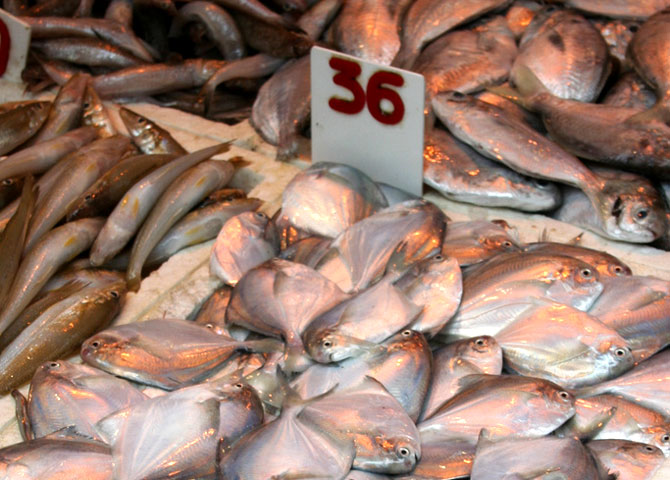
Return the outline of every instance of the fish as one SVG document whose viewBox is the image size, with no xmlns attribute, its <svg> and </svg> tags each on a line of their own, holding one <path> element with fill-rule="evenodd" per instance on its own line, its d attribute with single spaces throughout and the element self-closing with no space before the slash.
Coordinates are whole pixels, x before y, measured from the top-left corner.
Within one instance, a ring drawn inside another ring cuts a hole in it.
<svg viewBox="0 0 670 480">
<path fill-rule="evenodd" d="M 475 445 L 482 429 L 486 429 L 491 437 L 496 439 L 520 437 L 541 437 L 548 434 L 575 414 L 574 396 L 555 383 L 538 378 L 507 375 L 496 375 L 477 374 L 464 377 L 461 381 L 462 388 L 456 395 L 446 402 L 430 417 L 417 424 L 423 443 L 451 439 L 459 439 L 468 441 Z"/>
<path fill-rule="evenodd" d="M 40 174 L 46 171 L 66 155 L 80 148 L 94 140 L 97 135 L 96 129 L 89 127 L 81 127 L 48 141 L 22 149 L 4 159 L 0 165 L 0 180 L 30 174 Z"/>
<path fill-rule="evenodd" d="M 586 398 L 580 398 L 575 401 L 576 414 L 556 432 L 559 436 L 601 440 L 620 439 L 653 445 L 660 449 L 666 456 L 670 454 L 670 419 L 661 413 L 639 405 L 632 401 L 611 394 L 605 394 Z"/>
<path fill-rule="evenodd" d="M 616 19 L 592 19 L 591 22 L 598 30 L 607 44 L 609 49 L 610 56 L 618 61 L 621 67 L 628 67 L 628 63 L 626 59 L 626 53 L 628 45 L 634 34 L 640 28 L 640 23 L 635 21 Z"/>
<path fill-rule="evenodd" d="M 670 308 L 670 282 L 653 277 L 617 277 L 604 282 L 604 291 L 588 312 L 593 315 L 609 327 L 615 330 L 628 341 L 636 362 L 640 362 L 666 347 L 670 342 L 670 338 L 667 333 L 668 312 Z"/>
<path fill-rule="evenodd" d="M 666 109 L 670 98 L 670 63 L 659 53 L 668 48 L 670 38 L 667 27 L 670 20 L 670 13 L 666 9 L 660 10 L 641 25 L 629 43 L 627 52 L 627 56 L 638 75 L 655 91 L 657 98 L 657 105 L 661 106 Z M 669 116 L 665 112 L 662 117 L 667 120 Z"/>
<path fill-rule="evenodd" d="M 564 0 L 563 2 L 566 6 L 580 10 L 592 14 L 608 17 L 638 20 L 644 20 L 656 13 L 670 6 L 669 0 L 644 0 L 640 1 L 620 0 L 598 0 L 594 1 L 590 0 Z"/>
<path fill-rule="evenodd" d="M 101 98 L 105 99 L 121 97 L 132 97 L 158 94 L 176 90 L 200 87 L 218 70 L 226 64 L 224 60 L 189 59 L 176 64 L 158 63 L 126 68 L 109 73 L 92 76 L 92 85 Z"/>
<path fill-rule="evenodd" d="M 246 14 L 249 16 L 267 24 L 285 28 L 294 29 L 294 25 L 292 23 L 257 0 L 215 0 L 215 3 Z"/>
<path fill-rule="evenodd" d="M 490 207 L 507 207 L 525 211 L 540 211 L 553 209 L 559 204 L 561 197 L 557 186 L 549 182 L 524 176 L 517 173 L 484 157 L 443 130 L 434 129 L 426 135 L 423 156 L 423 182 L 436 190 L 445 197 L 451 200 Z"/>
<path fill-rule="evenodd" d="M 232 443 L 261 426 L 263 419 L 263 410 L 259 399 L 251 387 L 242 383 L 218 383 L 191 386 L 153 398 L 110 415 L 97 423 L 98 430 L 109 440 L 114 458 L 114 477 L 135 480 L 150 478 L 215 478 L 216 474 L 219 443 Z M 165 426 L 160 429 L 155 428 L 157 422 Z"/>
<path fill-rule="evenodd" d="M 217 475 L 222 478 L 254 479 L 267 478 L 317 478 L 338 479 L 343 478 L 350 469 L 355 455 L 355 448 L 351 439 L 345 438 L 333 431 L 324 431 L 301 417 L 306 403 L 293 392 L 285 399 L 280 416 L 243 437 L 230 447 L 223 451 L 218 462 Z"/>
<path fill-rule="evenodd" d="M 142 267 L 150 253 L 167 231 L 193 207 L 199 203 L 210 193 L 225 186 L 231 179 L 235 170 L 232 164 L 227 161 L 206 160 L 190 168 L 172 182 L 158 200 L 137 233 L 132 249 L 126 276 L 130 290 L 135 291 L 139 288 Z"/>
<path fill-rule="evenodd" d="M 462 276 L 458 260 L 452 257 L 446 258 L 441 253 L 419 263 L 408 271 L 394 283 L 395 287 L 401 290 L 413 304 L 422 308 L 417 318 L 411 322 L 409 328 L 424 333 L 428 338 L 432 338 L 441 330 L 457 311 L 462 295 Z"/>
<path fill-rule="evenodd" d="M 380 382 L 394 397 L 401 404 L 412 420 L 416 422 L 420 414 L 429 385 L 432 365 L 432 353 L 423 333 L 410 330 L 404 330 L 376 346 L 371 346 L 367 353 L 346 359 L 338 364 L 315 364 L 310 366 L 299 376 L 291 382 L 291 386 L 304 398 L 312 398 L 325 393 L 331 389 L 345 389 L 358 383 L 368 376 Z"/>
<path fill-rule="evenodd" d="M 5 349 L 0 355 L 0 363 L 2 370 L 0 377 L 0 392 L 4 394 L 21 385 L 32 376 L 35 371 L 42 363 L 68 354 L 77 348 L 82 341 L 109 324 L 119 311 L 121 298 L 125 295 L 125 287 L 121 281 L 101 287 L 92 287 L 86 288 L 49 308 L 24 330 Z"/>
<path fill-rule="evenodd" d="M 34 210 L 36 196 L 36 192 L 34 188 L 34 180 L 32 176 L 28 176 L 25 181 L 22 190 L 20 202 L 16 212 L 8 222 L 6 227 L 0 234 L 0 279 L 0 304 L 4 304 L 6 300 L 16 273 L 19 267 L 28 226 Z"/>
<path fill-rule="evenodd" d="M 173 181 L 188 169 L 214 155 L 227 151 L 230 147 L 229 143 L 224 143 L 202 149 L 187 155 L 182 156 L 154 170 L 139 181 L 128 190 L 108 217 L 101 231 L 91 248 L 90 258 L 92 266 L 100 266 L 112 259 L 126 244 L 136 232 L 158 199 Z"/>
<path fill-rule="evenodd" d="M 143 65 L 144 61 L 118 47 L 97 39 L 81 37 L 83 38 L 61 38 L 37 40 L 31 42 L 31 48 L 36 50 L 50 60 L 58 60 L 86 66 L 116 69 L 125 68 Z"/>
<path fill-rule="evenodd" d="M 286 62 L 260 89 L 252 107 L 251 124 L 265 141 L 277 147 L 277 160 L 284 161 L 293 157 L 298 150 L 299 145 L 300 131 L 306 126 L 310 112 L 310 68 L 309 55 L 302 58 Z"/>
<path fill-rule="evenodd" d="M 442 255 L 448 257 L 452 257 L 457 259 L 462 268 L 482 262 L 500 253 L 521 251 L 522 246 L 518 238 L 518 231 L 503 220 L 486 221 L 482 220 L 471 220 L 473 221 L 450 222 L 443 240 Z"/>
<path fill-rule="evenodd" d="M 212 293 L 212 294 L 203 304 L 200 308 L 194 321 L 198 325 L 211 325 L 216 333 L 224 333 L 226 328 L 225 319 L 225 314 L 232 292 L 232 287 L 224 286 Z"/>
<path fill-rule="evenodd" d="M 252 17 L 242 12 L 232 12 L 235 22 L 241 33 L 245 43 L 251 48 L 261 53 L 281 58 L 295 58 L 302 57 L 308 54 L 314 43 L 309 37 L 296 26 L 292 26 L 288 28 L 284 26 L 272 25 L 265 22 L 259 22 Z"/>
<path fill-rule="evenodd" d="M 241 213 L 254 211 L 262 205 L 260 200 L 253 198 L 242 198 L 229 201 L 222 201 L 202 207 L 187 214 L 170 228 L 151 251 L 146 261 L 146 265 L 153 265 L 160 264 L 181 249 L 216 238 L 226 222 L 233 217 Z"/>
<path fill-rule="evenodd" d="M 421 441 L 415 424 L 395 398 L 377 381 L 367 377 L 358 385 L 345 390 L 336 391 L 310 403 L 300 413 L 300 419 L 311 423 L 327 431 L 336 431 L 353 441 L 357 451 L 352 466 L 362 470 L 381 473 L 394 474 L 410 473 L 421 457 Z"/>
<path fill-rule="evenodd" d="M 35 438 L 41 438 L 64 429 L 75 437 L 88 437 L 100 442 L 103 441 L 94 428 L 96 422 L 114 412 L 145 401 L 148 397 L 129 382 L 86 365 L 73 363 L 65 360 L 51 361 L 41 364 L 32 379 L 27 401 L 27 419 Z"/>
<path fill-rule="evenodd" d="M 145 154 L 170 154 L 178 156 L 182 156 L 188 153 L 172 136 L 168 131 L 159 126 L 154 122 L 147 118 L 125 107 L 119 108 L 119 114 L 123 122 L 131 136 L 135 145 Z"/>
<path fill-rule="evenodd" d="M 59 175 L 51 189 L 38 197 L 27 235 L 24 251 L 27 251 L 65 216 L 81 194 L 116 163 L 129 149 L 130 143 L 128 138 L 120 135 L 98 140 L 90 144 L 86 148 L 74 153 L 69 161 L 69 168 Z"/>
<path fill-rule="evenodd" d="M 627 72 L 620 76 L 618 81 L 608 90 L 602 100 L 603 104 L 642 110 L 646 110 L 652 107 L 656 101 L 656 96 L 653 90 L 646 85 L 638 75 L 633 72 Z"/>
<path fill-rule="evenodd" d="M 185 27 L 189 22 L 196 22 L 204 26 L 207 32 L 208 37 L 212 40 L 225 60 L 233 60 L 243 58 L 246 54 L 246 49 L 240 32 L 233 19 L 229 13 L 214 3 L 197 1 L 198 2 L 190 2 L 180 8 L 177 15 L 172 22 L 170 34 L 174 35 Z"/>
<path fill-rule="evenodd" d="M 142 384 L 155 386 L 167 390 L 171 390 L 198 383 L 209 377 L 232 355 L 236 352 L 260 351 L 265 352 L 281 350 L 281 345 L 276 340 L 268 339 L 259 341 L 239 342 L 229 337 L 217 334 L 205 327 L 182 319 L 163 318 L 116 326 L 107 329 L 89 338 L 82 344 L 80 354 L 85 363 L 113 374 Z"/>
<path fill-rule="evenodd" d="M 402 45 L 398 31 L 403 7 L 394 4 L 406 6 L 408 1 L 371 0 L 350 0 L 345 1 L 333 27 L 333 43 L 338 51 L 369 61 L 384 65 L 390 65 Z"/>
<path fill-rule="evenodd" d="M 36 134 L 46 121 L 49 115 L 51 102 L 36 102 L 17 107 L 5 112 L 0 113 L 0 155 L 4 155 L 11 152 L 17 147 L 21 145 Z"/>
<path fill-rule="evenodd" d="M 314 270 L 303 265 L 275 258 L 264 263 L 248 271 L 235 286 L 226 313 L 226 323 L 240 326 L 259 333 L 283 339 L 286 344 L 286 354 L 282 368 L 286 371 L 303 371 L 309 364 L 301 336 L 312 320 L 329 309 L 345 300 L 348 296 L 334 283 Z"/>
<path fill-rule="evenodd" d="M 85 440 L 71 440 L 47 438 L 43 438 L 27 442 L 20 443 L 0 449 L 0 470 L 4 472 L 12 472 L 18 469 L 26 480 L 55 480 L 64 476 L 70 478 L 86 478 L 90 480 L 111 480 L 113 476 L 113 463 L 110 448 L 102 443 Z"/>
<path fill-rule="evenodd" d="M 28 146 L 52 139 L 61 135 L 78 126 L 80 121 L 83 109 L 83 99 L 86 86 L 88 83 L 89 76 L 84 74 L 75 74 L 63 85 L 60 88 L 53 102 L 47 118 L 38 133 L 29 140 Z"/>
<path fill-rule="evenodd" d="M 383 209 L 349 227 L 333 240 L 329 249 L 315 266 L 316 270 L 339 285 L 346 292 L 354 292 L 362 290 L 379 280 L 383 275 L 399 276 L 416 263 L 439 253 L 446 226 L 447 216 L 431 202 L 411 200 Z"/>
<path fill-rule="evenodd" d="M 520 252 L 516 253 L 501 253 L 489 260 L 467 270 L 463 278 L 463 294 L 461 304 L 456 314 L 438 336 L 448 339 L 460 339 L 483 335 L 494 336 L 503 329 L 511 325 L 521 316 L 543 305 L 547 301 L 553 301 L 585 311 L 591 306 L 603 290 L 603 286 L 594 267 L 578 259 L 557 255 L 549 255 Z"/>
<path fill-rule="evenodd" d="M 7 295 L 8 301 L 0 314 L 0 333 L 4 331 L 37 294 L 55 272 L 63 265 L 84 251 L 88 249 L 102 226 L 103 220 L 99 218 L 91 218 L 68 223 L 52 230 L 36 243 L 34 247 L 25 254 L 20 264 L 10 290 Z"/>
<path fill-rule="evenodd" d="M 121 48 L 147 62 L 152 62 L 154 58 L 146 46 L 134 33 L 129 24 L 98 18 L 69 18 L 53 16 L 45 17 L 30 17 L 24 16 L 20 18 L 31 27 L 31 37 L 36 39 L 66 37 L 84 37 L 100 39 Z"/>
<path fill-rule="evenodd" d="M 126 192 L 137 182 L 146 175 L 157 168 L 178 157 L 173 154 L 144 154 L 142 155 L 133 155 L 120 160 L 108 170 L 85 191 L 70 208 L 65 218 L 69 221 L 92 216 L 105 215 L 111 212 Z"/>
<path fill-rule="evenodd" d="M 543 438 L 521 439 L 506 439 L 495 442 L 483 437 L 478 442 L 470 478 L 474 480 L 500 480 L 504 478 L 517 479 L 551 477 L 569 480 L 605 480 L 611 478 L 596 461 L 588 449 L 578 440 L 570 438 L 561 439 L 549 436 Z"/>
<path fill-rule="evenodd" d="M 95 127 L 99 137 L 104 138 L 111 137 L 117 133 L 107 110 L 95 90 L 88 84 L 85 89 L 82 116 L 82 125 L 91 126 Z"/>
<path fill-rule="evenodd" d="M 374 181 L 361 171 L 348 165 L 318 162 L 299 173 L 292 179 L 283 191 L 281 212 L 291 225 L 309 234 L 334 238 L 355 223 L 388 206 L 387 202 L 382 192 Z"/>
<path fill-rule="evenodd" d="M 366 351 L 366 347 L 383 341 L 407 327 L 421 313 L 421 307 L 417 305 L 392 284 L 392 279 L 382 279 L 374 285 L 343 302 L 312 320 L 302 335 L 303 343 L 311 358 L 321 363 L 339 362 L 351 356 L 358 355 Z M 379 325 L 382 318 L 384 319 L 383 325 Z"/>
<path fill-rule="evenodd" d="M 210 272 L 216 276 L 228 285 L 235 286 L 244 275 L 249 270 L 275 257 L 278 252 L 278 239 L 273 225 L 263 212 L 243 212 L 231 217 L 223 224 L 216 237 L 210 257 Z"/>
<path fill-rule="evenodd" d="M 607 393 L 618 396 L 659 412 L 670 417 L 670 410 L 667 400 L 670 396 L 667 386 L 666 381 L 670 376 L 667 366 L 670 355 L 670 351 L 665 350 L 638 364 L 631 370 L 618 377 L 602 383 L 581 389 L 576 393 L 581 397 L 587 397 Z"/>
<path fill-rule="evenodd" d="M 503 352 L 498 342 L 491 336 L 480 336 L 451 343 L 441 347 L 433 352 L 433 367 L 429 390 L 426 396 L 419 421 L 429 418 L 435 414 L 441 405 L 453 397 L 461 388 L 460 379 L 468 375 L 482 373 L 493 375 L 501 375 L 503 363 Z"/>
<path fill-rule="evenodd" d="M 612 473 L 616 472 L 621 478 L 651 479 L 654 475 L 661 467 L 665 459 L 662 451 L 654 446 L 641 443 L 625 441 L 626 440 L 595 440 L 587 443 L 586 446 L 594 455 L 601 464 Z"/>
<path fill-rule="evenodd" d="M 410 5 L 407 11 L 402 24 L 402 46 L 393 60 L 393 65 L 402 68 L 411 68 L 423 47 L 433 40 L 459 25 L 467 23 L 489 12 L 504 8 L 510 4 L 511 0 L 480 0 L 476 1 L 466 0 L 445 3 L 433 0 L 418 0 Z"/>
<path fill-rule="evenodd" d="M 631 276 L 632 272 L 631 268 L 619 259 L 612 255 L 604 251 L 589 248 L 578 245 L 573 245 L 564 243 L 540 241 L 526 244 L 523 248 L 524 251 L 542 253 L 553 255 L 554 254 L 567 256 L 579 259 L 595 267 L 604 285 L 607 277 L 614 277 Z"/>
<path fill-rule="evenodd" d="M 576 100 L 584 102 L 594 101 L 602 89 L 611 69 L 607 44 L 595 27 L 579 14 L 573 11 L 565 10 L 545 11 L 536 15 L 520 41 L 519 53 L 511 69 L 510 78 L 513 84 L 518 85 L 520 68 L 532 71 L 551 93 L 559 98 Z"/>
<path fill-rule="evenodd" d="M 548 303 L 532 310 L 516 319 L 512 324 L 496 333 L 495 338 L 502 348 L 506 366 L 510 370 L 524 375 L 544 378 L 569 389 L 574 389 L 599 383 L 619 376 L 633 367 L 635 360 L 628 342 L 614 330 L 583 311 L 562 304 Z"/>
<path fill-rule="evenodd" d="M 609 238 L 638 243 L 649 242 L 661 235 L 660 229 L 665 218 L 660 219 L 658 200 L 650 191 L 637 192 L 638 186 L 631 182 L 596 173 L 588 169 L 576 158 L 526 125 L 510 116 L 497 107 L 456 92 L 439 95 L 433 99 L 433 107 L 438 117 L 456 137 L 467 143 L 484 155 L 501 162 L 521 173 L 538 178 L 559 182 L 582 190 L 587 196 L 597 215 L 592 215 L 587 227 Z"/>
<path fill-rule="evenodd" d="M 518 0 L 512 2 L 505 15 L 509 28 L 514 34 L 515 38 L 520 39 L 536 14 L 542 9 L 542 5 L 540 3 L 530 0 Z"/>
</svg>

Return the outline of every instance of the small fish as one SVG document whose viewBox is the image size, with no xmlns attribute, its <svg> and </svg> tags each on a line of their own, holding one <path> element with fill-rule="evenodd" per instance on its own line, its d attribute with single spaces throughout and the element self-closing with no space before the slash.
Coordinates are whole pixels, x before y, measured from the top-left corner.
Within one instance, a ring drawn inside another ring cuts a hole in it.
<svg viewBox="0 0 670 480">
<path fill-rule="evenodd" d="M 474 221 L 450 222 L 443 241 L 442 254 L 446 256 L 458 259 L 459 265 L 464 267 L 482 262 L 500 253 L 521 251 L 521 247 L 516 229 L 510 226 L 503 220 L 484 221 L 479 219 Z"/>
<path fill-rule="evenodd" d="M 31 44 L 31 48 L 37 51 L 51 60 L 57 60 L 92 67 L 100 67 L 112 69 L 119 69 L 143 65 L 145 62 L 120 48 L 98 39 L 86 38 L 57 38 L 53 39 L 34 40 Z"/>
<path fill-rule="evenodd" d="M 617 478 L 652 479 L 664 462 L 665 458 L 661 450 L 651 445 L 623 440 L 594 440 L 585 444 L 602 465 L 611 472 L 615 472 L 620 476 Z"/>
<path fill-rule="evenodd" d="M 98 95 L 89 83 L 85 89 L 83 105 L 82 120 L 82 125 L 91 126 L 96 128 L 99 137 L 104 138 L 111 137 L 117 133 L 112 123 L 110 116 Z"/>
<path fill-rule="evenodd" d="M 36 102 L 25 105 L 19 106 L 8 111 L 0 113 L 0 156 L 8 153 L 34 136 L 47 120 L 50 110 L 50 102 Z"/>
<path fill-rule="evenodd" d="M 120 107 L 119 113 L 135 144 L 144 154 L 172 154 L 177 156 L 181 156 L 188 153 L 170 134 L 168 131 L 160 127 L 155 123 L 147 118 L 125 107 Z"/>
<path fill-rule="evenodd" d="M 605 281 L 605 277 L 619 277 L 632 275 L 632 271 L 630 267 L 614 256 L 603 251 L 580 246 L 554 242 L 537 242 L 525 244 L 523 251 L 543 253 L 553 255 L 564 255 L 579 259 L 593 266 L 599 273 L 601 280 Z"/>
<path fill-rule="evenodd" d="M 247 271 L 276 256 L 278 252 L 278 241 L 274 227 L 269 218 L 263 212 L 242 212 L 228 219 L 223 225 L 217 235 L 210 258 L 210 272 L 230 286 L 235 286 Z"/>
<path fill-rule="evenodd" d="M 206 160 L 190 168 L 173 181 L 157 201 L 139 230 L 132 248 L 129 264 L 127 270 L 127 278 L 129 289 L 135 291 L 139 288 L 142 267 L 150 253 L 167 231 L 190 210 L 212 192 L 225 186 L 231 179 L 235 170 L 232 164 L 227 161 Z"/>
</svg>

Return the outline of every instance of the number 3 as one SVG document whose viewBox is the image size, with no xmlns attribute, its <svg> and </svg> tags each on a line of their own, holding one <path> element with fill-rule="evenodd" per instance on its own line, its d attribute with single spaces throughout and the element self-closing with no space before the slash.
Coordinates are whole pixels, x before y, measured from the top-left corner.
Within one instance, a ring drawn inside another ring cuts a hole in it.
<svg viewBox="0 0 670 480">
<path fill-rule="evenodd" d="M 368 81 L 365 93 L 356 78 L 361 74 L 361 67 L 355 62 L 333 56 L 329 62 L 330 67 L 339 72 L 332 78 L 335 84 L 349 90 L 354 97 L 350 100 L 346 100 L 336 97 L 329 98 L 329 107 L 338 112 L 351 115 L 360 113 L 367 103 L 368 110 L 374 119 L 385 125 L 394 125 L 400 123 L 404 117 L 405 109 L 402 99 L 396 91 L 382 86 L 386 84 L 398 87 L 405 85 L 403 77 L 396 73 L 387 71 L 379 71 L 372 75 Z M 391 112 L 385 112 L 381 107 L 382 100 L 388 100 L 394 108 Z"/>
<path fill-rule="evenodd" d="M 2 77 L 6 70 L 9 58 L 9 52 L 11 45 L 11 40 L 8 29 L 5 23 L 0 18 L 0 77 Z"/>
</svg>

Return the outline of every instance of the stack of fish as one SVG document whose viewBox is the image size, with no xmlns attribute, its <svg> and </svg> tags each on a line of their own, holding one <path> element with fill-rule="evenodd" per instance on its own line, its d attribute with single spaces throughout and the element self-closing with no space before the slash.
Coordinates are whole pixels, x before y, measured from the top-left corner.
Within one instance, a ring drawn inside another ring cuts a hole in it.
<svg viewBox="0 0 670 480">
<path fill-rule="evenodd" d="M 257 209 L 261 201 L 247 197 L 243 192 L 224 188 L 235 172 L 235 162 L 208 159 L 229 149 L 229 144 L 216 145 L 189 154 L 167 133 L 145 118 L 125 108 L 120 113 L 133 138 L 115 133 L 104 108 L 85 76 L 76 75 L 62 87 L 54 102 L 30 101 L 4 105 L 0 114 L 1 152 L 10 154 L 0 162 L 3 203 L 0 207 L 0 247 L 2 264 L 0 326 L 0 390 L 5 393 L 27 380 L 42 362 L 65 355 L 79 348 L 82 341 L 111 322 L 118 312 L 126 289 L 138 290 L 143 269 L 156 267 L 180 249 L 214 238 L 226 220 L 236 214 Z"/>
<path fill-rule="evenodd" d="M 253 479 L 290 478 L 363 479 L 496 479 L 501 478 L 650 479 L 670 452 L 670 358 L 670 281 L 633 275 L 629 267 L 611 255 L 583 247 L 545 242 L 522 245 L 506 222 L 452 222 L 434 205 L 375 182 L 350 166 L 317 163 L 296 176 L 285 189 L 281 208 L 272 219 L 258 212 L 243 212 L 225 221 L 212 248 L 210 271 L 225 284 L 193 315 L 194 319 L 160 318 L 108 328 L 85 341 L 80 351 L 85 366 L 52 358 L 37 369 L 27 399 L 15 392 L 25 442 L 0 449 L 0 462 L 7 472 L 20 471 L 24 478 L 50 478 L 46 472 L 54 458 L 63 476 L 127 480 L 169 478 Z M 153 388 L 139 392 L 137 383 Z"/>
<path fill-rule="evenodd" d="M 666 195 L 670 155 L 667 96 L 670 74 L 665 53 L 670 42 L 670 3 L 666 0 L 564 1 L 545 7 L 531 0 L 413 0 L 277 0 L 263 3 L 258 0 L 183 1 L 179 0 L 43 1 L 31 6 L 24 0 L 5 0 L 4 7 L 31 24 L 35 62 L 25 73 L 37 90 L 54 82 L 62 84 L 81 71 L 91 75 L 94 88 L 104 98 L 143 100 L 176 107 L 226 121 L 248 119 L 266 141 L 276 146 L 279 160 L 295 157 L 310 114 L 308 49 L 316 42 L 361 58 L 414 70 L 426 78 L 426 115 L 425 182 L 450 199 L 487 206 L 501 206 L 534 212 L 542 211 L 611 239 L 670 248 L 670 212 Z M 498 87 L 509 79 L 512 87 Z"/>
</svg>

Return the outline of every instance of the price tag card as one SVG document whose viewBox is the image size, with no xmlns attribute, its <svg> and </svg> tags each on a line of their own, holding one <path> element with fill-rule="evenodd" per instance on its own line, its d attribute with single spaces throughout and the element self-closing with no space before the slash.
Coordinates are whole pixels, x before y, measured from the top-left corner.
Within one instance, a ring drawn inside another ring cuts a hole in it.
<svg viewBox="0 0 670 480">
<path fill-rule="evenodd" d="M 384 182 L 418 196 L 422 196 L 424 128 L 424 77 L 411 72 L 366 61 L 334 51 L 314 46 L 311 51 L 311 130 L 313 162 L 336 162 L 348 164 L 361 170 L 378 182 Z"/>
<path fill-rule="evenodd" d="M 27 57 L 31 33 L 29 25 L 19 20 L 4 10 L 0 9 L 0 80 L 6 80 L 11 82 L 22 83 L 21 73 L 24 69 Z"/>
</svg>

